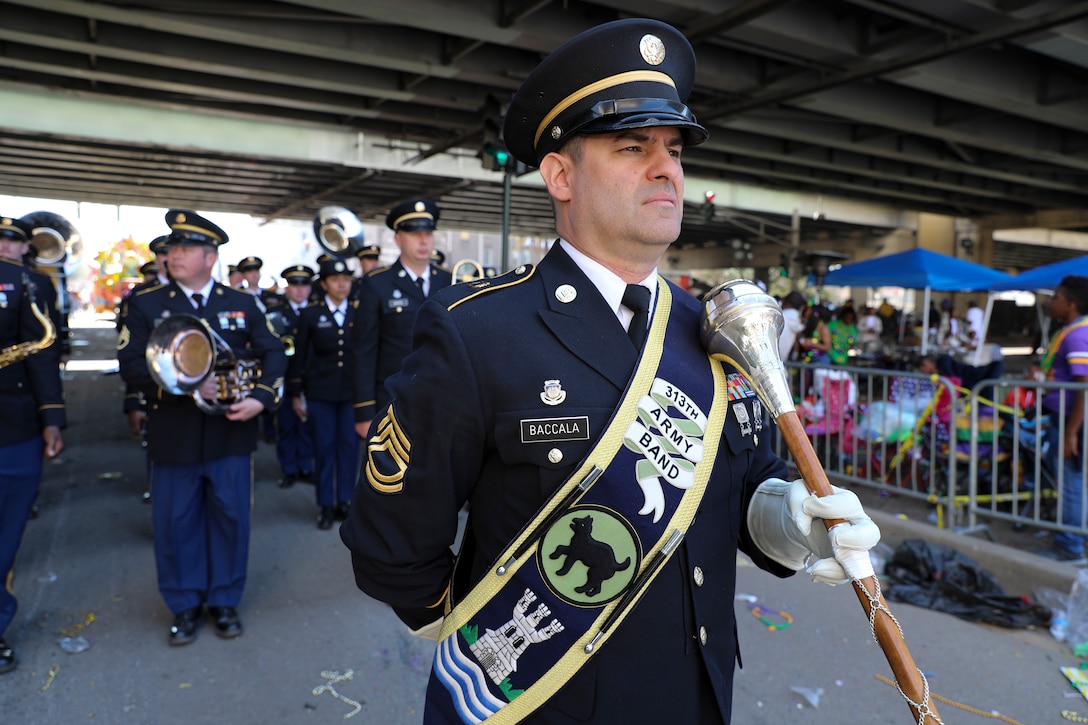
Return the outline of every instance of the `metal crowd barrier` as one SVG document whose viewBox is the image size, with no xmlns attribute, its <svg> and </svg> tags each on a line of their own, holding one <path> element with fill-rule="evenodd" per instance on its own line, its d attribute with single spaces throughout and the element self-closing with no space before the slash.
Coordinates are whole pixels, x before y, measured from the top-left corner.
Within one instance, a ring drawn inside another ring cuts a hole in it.
<svg viewBox="0 0 1088 725">
<path fill-rule="evenodd" d="M 1010 522 L 1014 526 L 1069 532 L 1088 536 L 1088 496 L 1085 491 L 1088 436 L 1083 425 L 1077 437 L 1079 457 L 1066 459 L 1066 425 L 1072 405 L 1062 396 L 1057 414 L 1043 409 L 1042 402 L 1048 391 L 1073 390 L 1073 400 L 1080 395 L 1082 407 L 1088 400 L 1088 383 L 1033 382 L 1024 380 L 992 379 L 979 382 L 971 391 L 971 397 L 984 402 L 989 389 L 996 390 L 995 398 L 1000 401 L 1016 386 L 1033 392 L 1034 401 L 1024 409 L 1001 406 L 976 405 L 971 412 L 970 492 L 965 506 L 968 528 L 978 527 L 980 518 Z M 983 439 L 987 430 L 997 431 L 996 444 L 990 449 Z M 988 471 L 995 471 L 995 491 L 988 490 Z"/>
<path fill-rule="evenodd" d="M 969 390 L 957 387 L 950 378 L 868 367 L 816 365 L 788 362 L 786 366 L 801 419 L 832 483 L 845 487 L 865 486 L 886 494 L 925 500 L 934 507 L 930 517 L 939 527 L 954 527 L 961 532 L 986 531 L 987 521 L 1002 520 L 1015 526 L 1072 532 L 1088 536 L 1088 493 L 1083 490 L 1088 473 L 1088 425 L 1079 434 L 1079 459 L 1067 465 L 1055 465 L 1065 455 L 1065 424 L 1069 411 L 1064 403 L 1058 415 L 1048 415 L 1041 402 L 1048 390 L 1072 389 L 1088 403 L 1088 384 L 1039 382 L 1016 378 L 984 379 Z M 1002 402 L 1014 387 L 1033 391 L 1035 400 L 1027 409 L 1007 406 Z M 1081 493 L 1076 511 L 1070 508 L 1067 486 L 1079 486 Z M 778 454 L 790 461 L 790 453 L 780 438 L 775 443 Z"/>
</svg>

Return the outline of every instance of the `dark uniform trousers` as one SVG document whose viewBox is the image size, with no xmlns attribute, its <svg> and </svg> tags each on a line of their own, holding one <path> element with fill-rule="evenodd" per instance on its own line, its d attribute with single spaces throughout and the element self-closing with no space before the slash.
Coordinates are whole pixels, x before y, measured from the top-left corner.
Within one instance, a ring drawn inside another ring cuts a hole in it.
<svg viewBox="0 0 1088 725">
<path fill-rule="evenodd" d="M 316 488 L 317 506 L 326 507 L 351 501 L 358 470 L 359 439 L 354 427 L 352 391 L 353 350 L 352 339 L 357 313 L 354 303 L 347 304 L 345 319 L 341 325 L 323 299 L 301 311 L 296 340 L 296 353 L 291 360 L 288 378 L 288 394 L 294 397 L 304 392 L 314 435 L 314 450 L 317 467 Z"/>
<path fill-rule="evenodd" d="M 117 348 L 123 379 L 143 390 L 149 404 L 148 436 L 152 470 L 154 535 L 159 589 L 170 610 L 176 614 L 199 605 L 237 607 L 246 580 L 252 489 L 251 455 L 257 443 L 257 421 L 234 422 L 221 415 L 202 413 L 190 396 L 171 395 L 156 387 L 144 360 L 148 337 L 156 324 L 171 315 L 197 313 L 183 291 L 172 283 L 143 291 L 130 299 L 128 315 Z M 270 410 L 277 405 L 286 365 L 282 342 L 275 336 L 250 295 L 216 283 L 201 315 L 237 356 L 259 358 L 262 372 L 252 396 Z"/>
<path fill-rule="evenodd" d="M 468 500 L 471 512 L 453 597 L 464 597 L 461 571 L 474 583 L 591 450 L 616 409 L 636 362 L 636 353 L 616 315 L 558 243 L 536 268 L 519 268 L 493 281 L 494 293 L 459 285 L 431 298 L 418 314 L 414 350 L 388 384 L 394 402 L 376 416 L 367 446 L 388 456 L 406 450 L 400 487 L 363 477 L 340 535 L 352 552 L 357 585 L 367 594 L 391 604 L 401 619 L 414 629 L 437 618 L 453 565 L 449 547 L 455 536 L 458 510 Z M 756 487 L 767 478 L 786 476 L 787 467 L 770 449 L 769 421 L 761 417 L 762 433 L 741 425 L 734 405 L 743 405 L 749 421 L 757 420 L 754 398 L 715 403 L 730 406 L 716 462 L 698 513 L 681 546 L 604 648 L 527 722 L 721 723 L 729 720 L 737 646 L 733 602 L 738 547 L 750 555 L 757 566 L 784 577 L 791 572 L 770 561 L 751 543 L 745 524 L 746 507 Z M 588 420 L 589 440 L 537 440 L 523 436 L 525 422 L 583 416 Z M 699 303 L 686 292 L 672 285 L 672 313 L 692 336 L 676 346 L 679 355 L 706 355 L 699 340 Z M 547 405 L 544 381 L 557 381 L 565 397 L 560 404 Z M 428 699 L 425 723 L 446 722 L 446 716 Z M 376 454 L 363 465 L 382 465 Z"/>
<path fill-rule="evenodd" d="M 277 408 L 277 441 L 276 446 L 277 460 L 285 477 L 289 478 L 302 473 L 312 473 L 314 469 L 313 430 L 312 420 L 301 421 L 289 403 L 286 401 Z M 284 316 L 290 323 L 291 330 L 290 334 L 297 340 L 299 314 L 294 311 L 290 304 L 285 303 L 281 308 Z"/>
<path fill-rule="evenodd" d="M 14 563 L 31 508 L 37 495 L 42 471 L 43 442 L 42 431 L 45 426 L 65 427 L 65 411 L 59 371 L 60 345 L 55 342 L 23 360 L 0 368 L 0 507 L 0 576 L 5 584 L 0 589 L 0 637 L 16 615 L 17 603 L 12 587 Z M 44 329 L 30 309 L 31 295 L 45 315 L 45 303 L 38 300 L 36 284 L 20 263 L 0 258 L 0 350 L 25 342 L 42 340 Z"/>
<path fill-rule="evenodd" d="M 426 298 L 399 260 L 389 266 L 373 270 L 364 278 L 360 287 L 356 329 L 353 336 L 355 360 L 354 392 L 356 422 L 371 421 L 376 410 L 384 406 L 390 400 L 384 386 L 386 379 L 400 370 L 402 362 L 412 348 L 412 333 L 418 311 Z M 449 271 L 432 264 L 429 269 L 429 292 L 431 296 L 452 284 L 452 275 Z"/>
</svg>

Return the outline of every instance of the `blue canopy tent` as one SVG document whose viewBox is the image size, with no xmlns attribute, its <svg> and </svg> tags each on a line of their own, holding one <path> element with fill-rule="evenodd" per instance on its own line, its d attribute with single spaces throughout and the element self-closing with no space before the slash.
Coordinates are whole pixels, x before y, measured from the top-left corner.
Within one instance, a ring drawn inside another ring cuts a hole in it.
<svg viewBox="0 0 1088 725">
<path fill-rule="evenodd" d="M 988 291 L 1011 279 L 1011 275 L 972 262 L 920 248 L 910 250 L 845 265 L 828 273 L 824 280 L 824 286 L 845 286 L 872 287 L 889 286 L 924 290 L 923 330 L 928 330 L 931 291 L 961 292 Z M 928 335 L 922 334 L 921 354 L 927 353 Z M 990 302 L 987 311 L 989 316 Z"/>
<path fill-rule="evenodd" d="M 1088 255 L 1085 255 L 1037 267 L 1012 276 L 1007 280 L 994 285 L 994 291 L 1052 292 L 1065 276 L 1072 275 L 1088 276 Z M 1036 308 L 1044 346 L 1048 338 L 1049 319 L 1044 313 L 1041 302 L 1037 299 Z"/>
<path fill-rule="evenodd" d="M 1010 277 L 1006 280 L 993 286 L 994 291 L 1053 291 L 1064 277 L 1068 275 L 1075 275 L 1088 276 L 1088 255 L 1057 262 L 1034 268 Z"/>
</svg>

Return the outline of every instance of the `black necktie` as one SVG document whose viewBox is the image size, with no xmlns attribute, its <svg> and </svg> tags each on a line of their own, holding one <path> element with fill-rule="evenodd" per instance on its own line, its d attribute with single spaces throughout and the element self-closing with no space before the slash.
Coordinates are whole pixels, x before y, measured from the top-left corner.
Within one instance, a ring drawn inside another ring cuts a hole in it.
<svg viewBox="0 0 1088 725">
<path fill-rule="evenodd" d="M 628 334 L 636 350 L 641 351 L 647 335 L 648 314 L 650 302 L 650 290 L 642 285 L 628 284 L 622 299 L 622 304 L 634 313 L 628 329 Z"/>
<path fill-rule="evenodd" d="M 424 297 L 426 297 L 426 293 L 424 290 L 424 277 L 417 277 L 415 280 L 416 284 L 420 290 Z"/>
<path fill-rule="evenodd" d="M 203 295 L 198 292 L 191 294 L 191 299 L 197 311 L 197 312 L 201 312 L 204 306 L 203 303 Z"/>
</svg>

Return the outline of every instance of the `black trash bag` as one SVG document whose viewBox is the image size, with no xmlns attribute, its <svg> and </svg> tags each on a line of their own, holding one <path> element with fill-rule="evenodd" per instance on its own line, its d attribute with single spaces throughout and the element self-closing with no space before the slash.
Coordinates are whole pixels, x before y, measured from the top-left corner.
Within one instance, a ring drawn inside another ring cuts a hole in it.
<svg viewBox="0 0 1088 725">
<path fill-rule="evenodd" d="M 890 583 L 883 588 L 887 600 L 904 602 L 952 614 L 962 619 L 1012 628 L 1047 626 L 1052 615 L 1048 607 L 1006 593 L 991 573 L 981 568 L 970 558 L 951 548 L 912 538 L 901 543 L 886 564 L 884 571 Z"/>
</svg>

